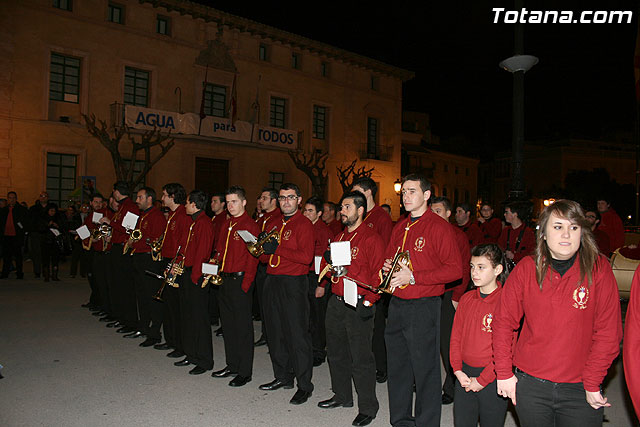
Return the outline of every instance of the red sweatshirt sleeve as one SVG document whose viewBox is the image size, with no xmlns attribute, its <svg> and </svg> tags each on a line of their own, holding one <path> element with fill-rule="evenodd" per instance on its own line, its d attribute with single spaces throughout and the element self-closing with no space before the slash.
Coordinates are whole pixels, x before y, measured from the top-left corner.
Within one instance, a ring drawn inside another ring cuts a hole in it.
<svg viewBox="0 0 640 427">
<path fill-rule="evenodd" d="M 521 242 L 517 249 L 514 253 L 514 262 L 518 263 L 522 259 L 527 256 L 533 254 L 535 247 L 535 236 L 533 232 L 530 228 L 525 226 L 525 231 Z M 514 234 L 512 231 L 512 235 Z"/>
<path fill-rule="evenodd" d="M 436 245 L 438 247 L 437 254 L 441 264 L 432 268 L 414 271 L 414 277 L 417 285 L 438 285 L 451 282 L 460 278 L 462 273 L 462 262 L 460 258 L 459 250 L 455 242 L 455 237 L 453 230 L 443 227 L 443 235 L 439 236 Z"/>
<path fill-rule="evenodd" d="M 457 243 L 460 253 L 460 257 L 462 265 L 462 276 L 461 283 L 453 288 L 452 297 L 452 301 L 458 302 L 466 290 L 470 279 L 470 266 L 471 252 L 468 241 L 463 233 L 457 234 Z"/>
<path fill-rule="evenodd" d="M 625 333 L 623 343 L 623 353 L 624 369 L 627 385 L 635 410 L 637 416 L 640 417 L 640 266 L 635 271 L 632 284 L 630 298 L 627 310 L 625 325 Z"/>
<path fill-rule="evenodd" d="M 466 308 L 466 304 L 460 304 L 456 310 L 451 334 L 450 341 L 450 364 L 454 372 L 462 370 L 462 345 L 463 325 L 465 324 Z"/>
</svg>

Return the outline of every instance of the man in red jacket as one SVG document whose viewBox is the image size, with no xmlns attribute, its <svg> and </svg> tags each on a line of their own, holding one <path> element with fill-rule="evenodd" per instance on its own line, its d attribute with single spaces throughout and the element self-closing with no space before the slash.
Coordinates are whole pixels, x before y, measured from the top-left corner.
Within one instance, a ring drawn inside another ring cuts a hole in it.
<svg viewBox="0 0 640 427">
<path fill-rule="evenodd" d="M 388 352 L 388 382 L 390 421 L 392 425 L 436 426 L 440 424 L 441 406 L 441 382 L 439 349 L 441 297 L 445 290 L 445 284 L 460 278 L 462 269 L 459 251 L 451 225 L 430 210 L 427 203 L 431 195 L 431 184 L 422 174 L 411 174 L 403 178 L 402 189 L 403 204 L 410 216 L 399 221 L 394 228 L 385 256 L 384 270 L 386 274 L 392 274 L 390 285 L 394 292 L 390 302 L 388 320 L 385 336 Z M 412 268 L 402 264 L 398 271 L 389 273 L 394 255 L 399 250 L 409 252 Z M 412 406 L 415 383 L 415 412 Z"/>
<path fill-rule="evenodd" d="M 609 198 L 601 197 L 597 200 L 597 208 L 601 216 L 601 220 L 599 228 L 600 229 L 609 235 L 610 243 L 610 248 L 612 252 L 621 247 L 624 246 L 625 241 L 624 232 L 624 227 L 621 218 L 611 206 Z"/>
<path fill-rule="evenodd" d="M 328 226 L 331 231 L 333 237 L 338 233 L 342 231 L 342 225 L 336 218 L 336 207 L 335 203 L 331 202 L 325 202 L 323 208 L 322 219 Z"/>
<path fill-rule="evenodd" d="M 469 204 L 465 202 L 461 202 L 456 206 L 455 220 L 458 226 L 467 236 L 470 249 L 482 243 L 483 239 L 482 231 L 476 222 L 472 221 L 471 208 Z"/>
<path fill-rule="evenodd" d="M 477 218 L 479 226 L 483 234 L 483 243 L 497 243 L 502 230 L 502 221 L 498 218 L 493 216 L 494 212 L 492 206 L 488 203 L 482 203 L 480 211 L 480 216 Z"/>
<path fill-rule="evenodd" d="M 263 245 L 264 252 L 269 256 L 263 299 L 264 303 L 264 319 L 268 338 L 269 354 L 272 362 L 275 379 L 271 382 L 261 385 L 260 390 L 276 390 L 280 388 L 293 388 L 293 376 L 297 379 L 298 389 L 290 401 L 291 404 L 301 404 L 307 401 L 313 390 L 312 382 L 313 356 L 311 335 L 309 331 L 309 310 L 307 274 L 314 255 L 313 226 L 310 221 L 301 214 L 298 208 L 302 200 L 298 186 L 291 183 L 285 183 L 280 188 L 278 198 L 283 217 L 279 226 L 279 239 L 271 239 Z"/>
<path fill-rule="evenodd" d="M 224 280 L 219 289 L 220 315 L 224 336 L 226 367 L 221 370 L 213 372 L 212 377 L 223 378 L 235 375 L 228 385 L 234 387 L 241 387 L 251 381 L 254 351 L 252 312 L 252 298 L 250 290 L 255 277 L 258 260 L 249 253 L 245 243 L 237 232 L 245 230 L 256 236 L 259 232 L 259 227 L 253 219 L 246 213 L 246 197 L 245 190 L 238 186 L 233 186 L 228 189 L 225 197 L 227 206 L 230 216 L 219 229 L 219 234 L 216 240 L 215 258 L 219 267 L 219 276 Z"/>
<path fill-rule="evenodd" d="M 509 225 L 503 229 L 499 239 L 498 244 L 505 253 L 505 257 L 516 263 L 526 256 L 532 254 L 535 249 L 535 236 L 532 230 L 525 224 L 528 209 L 524 202 L 511 202 L 506 206 L 504 215 L 506 221 Z"/>
<path fill-rule="evenodd" d="M 211 197 L 211 201 L 210 206 L 214 216 L 212 218 L 214 242 L 214 251 L 215 249 L 220 229 L 228 218 L 224 193 L 214 193 Z M 216 326 L 219 322 L 219 305 L 218 298 L 219 288 L 215 286 L 210 289 L 209 297 L 209 312 L 211 324 Z M 216 335 L 221 334 L 222 328 L 221 327 L 216 331 Z"/>
</svg>

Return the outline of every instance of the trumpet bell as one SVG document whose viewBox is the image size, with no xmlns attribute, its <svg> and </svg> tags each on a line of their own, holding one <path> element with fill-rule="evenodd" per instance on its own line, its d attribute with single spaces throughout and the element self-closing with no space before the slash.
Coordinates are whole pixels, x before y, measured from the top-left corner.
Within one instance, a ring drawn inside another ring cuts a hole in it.
<svg viewBox="0 0 640 427">
<path fill-rule="evenodd" d="M 383 276 L 382 280 L 380 284 L 377 288 L 377 293 L 385 293 L 391 295 L 398 288 L 393 288 L 390 284 L 393 274 L 401 270 L 402 266 L 406 266 L 413 271 L 413 269 L 408 251 L 403 252 L 398 252 L 393 259 L 391 268 L 387 274 Z M 406 283 L 398 287 L 401 289 L 403 289 L 410 284 Z"/>
</svg>

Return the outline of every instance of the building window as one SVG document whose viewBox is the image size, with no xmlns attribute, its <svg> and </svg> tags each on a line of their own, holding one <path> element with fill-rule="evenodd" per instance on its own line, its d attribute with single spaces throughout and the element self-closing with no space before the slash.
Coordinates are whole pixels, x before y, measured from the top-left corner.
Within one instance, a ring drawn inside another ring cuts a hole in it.
<svg viewBox="0 0 640 427">
<path fill-rule="evenodd" d="M 322 62 L 321 65 L 321 76 L 324 77 L 328 77 L 329 75 L 329 63 L 325 62 Z"/>
<path fill-rule="evenodd" d="M 165 16 L 159 15 L 157 16 L 156 25 L 156 32 L 159 34 L 166 35 L 170 35 L 170 18 Z"/>
<path fill-rule="evenodd" d="M 375 91 L 378 91 L 379 89 L 379 80 L 377 76 L 371 75 L 370 82 L 370 88 Z"/>
<path fill-rule="evenodd" d="M 149 91 L 149 72 L 129 67 L 125 67 L 124 103 L 130 105 L 146 107 L 148 106 Z"/>
<path fill-rule="evenodd" d="M 326 139 L 327 111 L 326 107 L 314 105 L 313 108 L 313 138 L 325 140 Z"/>
<path fill-rule="evenodd" d="M 470 199 L 470 195 L 468 190 L 464 190 L 464 201 L 468 203 Z"/>
<path fill-rule="evenodd" d="M 261 44 L 260 43 L 259 50 L 259 60 L 264 61 L 268 61 L 268 49 L 267 45 Z"/>
<path fill-rule="evenodd" d="M 80 59 L 61 55 L 56 53 L 51 53 L 50 76 L 50 100 L 78 103 L 80 70 Z"/>
<path fill-rule="evenodd" d="M 133 175 L 132 180 L 134 181 L 140 176 L 144 169 L 145 165 L 145 160 L 135 160 L 133 167 Z M 146 177 L 141 180 L 141 181 L 134 189 L 136 192 L 146 185 Z M 130 158 L 123 158 L 124 164 L 128 166 L 131 160 Z"/>
<path fill-rule="evenodd" d="M 77 156 L 70 154 L 64 154 L 48 152 L 47 157 L 46 184 L 46 189 L 49 195 L 49 200 L 61 206 L 61 202 L 70 200 L 73 193 L 76 187 L 76 178 Z"/>
<path fill-rule="evenodd" d="M 112 3 L 108 3 L 108 21 L 119 24 L 124 24 L 124 6 L 118 4 Z"/>
<path fill-rule="evenodd" d="M 299 54 L 297 53 L 292 53 L 292 68 L 296 69 L 300 69 L 301 67 L 301 58 Z"/>
<path fill-rule="evenodd" d="M 273 97 L 272 96 L 270 106 L 270 126 L 280 128 L 286 128 L 286 108 L 287 100 L 283 98 Z"/>
<path fill-rule="evenodd" d="M 206 115 L 220 117 L 226 117 L 226 87 L 207 83 L 204 92 L 204 111 Z"/>
<path fill-rule="evenodd" d="M 54 0 L 52 5 L 56 8 L 64 10 L 71 11 L 72 9 L 72 0 Z"/>
<path fill-rule="evenodd" d="M 277 191 L 278 191 L 280 187 L 284 182 L 284 173 L 278 172 L 269 172 L 268 187 L 273 188 Z"/>
<path fill-rule="evenodd" d="M 378 158 L 378 120 L 374 118 L 369 117 L 367 120 L 367 157 L 373 159 Z"/>
</svg>

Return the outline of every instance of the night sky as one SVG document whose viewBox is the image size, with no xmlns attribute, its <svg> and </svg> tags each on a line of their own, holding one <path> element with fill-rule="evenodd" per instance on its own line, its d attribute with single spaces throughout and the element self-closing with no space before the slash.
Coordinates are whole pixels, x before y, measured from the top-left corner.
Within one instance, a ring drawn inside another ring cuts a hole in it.
<svg viewBox="0 0 640 427">
<path fill-rule="evenodd" d="M 463 147 L 472 155 L 509 147 L 511 143 L 512 76 L 498 67 L 500 61 L 513 55 L 514 26 L 510 24 L 494 24 L 493 6 L 514 10 L 513 1 L 420 1 L 396 0 L 377 7 L 371 2 L 278 2 L 277 8 L 272 1 L 248 5 L 201 0 L 200 3 L 377 59 L 414 72 L 416 77 L 404 85 L 404 109 L 430 113 L 433 132 L 449 145 Z M 632 140 L 635 110 L 633 59 L 638 26 L 638 1 L 621 0 L 595 1 L 526 1 L 527 10 L 633 10 L 634 16 L 631 24 L 525 24 L 525 53 L 539 57 L 541 61 L 525 75 L 525 136 L 527 140 L 549 140 L 571 136 L 610 140 Z"/>
</svg>

